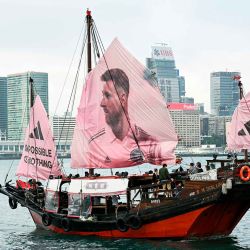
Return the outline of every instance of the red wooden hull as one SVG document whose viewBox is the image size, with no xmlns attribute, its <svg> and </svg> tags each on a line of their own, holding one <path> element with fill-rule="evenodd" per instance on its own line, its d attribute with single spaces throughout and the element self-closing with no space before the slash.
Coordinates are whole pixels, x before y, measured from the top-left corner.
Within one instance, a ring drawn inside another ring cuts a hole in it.
<svg viewBox="0 0 250 250">
<path fill-rule="evenodd" d="M 230 234 L 249 207 L 249 204 L 245 202 L 224 202 L 222 203 L 214 204 L 189 212 L 176 216 L 143 225 L 140 229 L 136 230 L 130 229 L 126 232 L 121 232 L 118 230 L 111 230 L 91 232 L 81 231 L 73 231 L 65 232 L 62 228 L 52 225 L 45 227 L 42 222 L 40 215 L 34 211 L 29 210 L 36 225 L 53 231 L 57 233 L 72 235 L 83 235 L 81 236 L 93 235 L 105 237 L 130 238 L 185 238 L 206 237 L 211 236 L 226 235 Z"/>
</svg>

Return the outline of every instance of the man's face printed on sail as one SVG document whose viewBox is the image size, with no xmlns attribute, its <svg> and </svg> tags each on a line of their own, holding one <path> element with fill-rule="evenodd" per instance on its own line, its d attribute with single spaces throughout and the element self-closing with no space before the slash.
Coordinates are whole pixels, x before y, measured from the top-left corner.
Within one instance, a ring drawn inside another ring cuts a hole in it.
<svg viewBox="0 0 250 250">
<path fill-rule="evenodd" d="M 121 103 L 126 110 L 126 106 L 125 103 L 127 103 L 127 96 L 123 89 L 118 87 L 117 88 L 117 92 L 116 91 L 114 85 L 114 83 L 110 80 L 105 83 L 103 89 L 102 94 L 103 92 L 103 97 L 101 103 L 101 107 L 103 108 L 105 116 L 106 123 L 112 127 L 117 125 L 121 119 L 122 116 L 124 111 L 123 110 L 121 105 Z M 120 101 L 117 93 L 118 92 L 118 93 L 120 97 Z"/>
</svg>

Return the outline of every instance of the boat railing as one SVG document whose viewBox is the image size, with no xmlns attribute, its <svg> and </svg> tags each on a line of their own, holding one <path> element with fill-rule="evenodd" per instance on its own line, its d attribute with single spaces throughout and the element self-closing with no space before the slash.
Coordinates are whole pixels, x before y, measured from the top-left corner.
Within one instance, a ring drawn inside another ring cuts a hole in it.
<svg viewBox="0 0 250 250">
<path fill-rule="evenodd" d="M 183 182 L 177 182 L 175 183 L 169 180 L 167 180 L 160 183 L 157 183 L 151 184 L 136 186 L 138 187 L 132 187 L 128 188 L 128 192 L 130 193 L 131 200 L 130 198 L 130 206 L 131 208 L 135 207 L 140 206 L 141 203 L 162 203 L 160 202 L 167 199 L 170 200 L 176 199 L 179 194 L 182 190 L 183 184 L 180 184 Z"/>
</svg>

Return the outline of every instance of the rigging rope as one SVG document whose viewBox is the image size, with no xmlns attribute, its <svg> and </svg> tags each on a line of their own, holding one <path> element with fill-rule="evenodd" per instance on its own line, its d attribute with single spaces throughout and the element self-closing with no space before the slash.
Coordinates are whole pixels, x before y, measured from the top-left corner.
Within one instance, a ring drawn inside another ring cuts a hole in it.
<svg viewBox="0 0 250 250">
<path fill-rule="evenodd" d="M 83 40 L 80 57 L 80 61 L 79 61 L 76 75 L 72 89 L 68 103 L 62 126 L 59 137 L 57 145 L 59 147 L 64 129 L 67 117 L 67 114 L 69 113 L 69 109 L 71 114 L 72 114 L 73 109 L 74 105 L 77 87 L 80 69 L 81 65 L 82 57 L 86 43 L 87 38 L 86 33 L 86 28 L 85 30 Z M 66 147 L 68 141 L 70 125 L 69 123 L 68 126 L 66 134 L 66 140 L 64 144 L 64 147 Z M 82 32 L 82 29 L 81 32 L 79 39 L 77 43 L 77 48 L 78 46 Z M 61 167 L 65 175 L 65 170 L 62 165 Z M 72 64 L 73 60 L 74 56 L 73 56 L 70 67 Z M 76 49 L 77 49 L 76 47 L 74 54 L 75 56 Z M 54 156 L 53 163 L 54 163 L 55 158 Z M 69 70 L 67 75 L 68 77 L 69 72 Z M 61 94 L 60 99 L 62 95 L 62 91 Z M 70 107 L 70 103 L 71 105 L 71 110 Z M 51 168 L 50 172 L 51 174 L 51 170 L 52 170 Z M 71 103 L 72 101 L 72 105 Z"/>
<path fill-rule="evenodd" d="M 110 71 L 110 69 L 106 60 L 105 55 L 104 57 L 104 52 L 105 50 L 102 42 L 98 31 L 96 26 L 94 22 L 93 23 L 93 32 L 95 32 L 98 41 L 101 47 L 101 52 L 103 57 L 111 79 L 116 93 L 118 97 L 120 104 L 125 116 L 132 133 L 134 139 L 140 152 L 143 152 L 140 149 L 139 141 L 138 140 L 131 125 L 130 120 L 127 113 L 126 112 L 121 100 L 116 86 L 114 82 L 113 77 Z M 141 157 L 144 157 L 144 155 L 141 155 Z"/>
<path fill-rule="evenodd" d="M 28 99 L 26 98 L 25 106 L 24 108 L 24 112 L 22 116 L 22 120 L 21 125 L 19 132 L 19 136 L 18 145 L 17 144 L 18 148 L 19 149 L 21 142 L 21 137 L 23 129 L 24 123 L 25 118 L 27 109 Z M 11 170 L 15 160 L 14 158 L 11 162 L 10 166 L 5 177 L 4 183 L 6 184 L 8 176 Z M 16 114 L 18 113 L 14 112 L 14 120 L 16 120 L 17 116 L 16 118 Z M 28 74 L 27 76 L 27 82 L 28 80 Z M 15 88 L 18 89 L 18 88 L 19 87 Z"/>
</svg>

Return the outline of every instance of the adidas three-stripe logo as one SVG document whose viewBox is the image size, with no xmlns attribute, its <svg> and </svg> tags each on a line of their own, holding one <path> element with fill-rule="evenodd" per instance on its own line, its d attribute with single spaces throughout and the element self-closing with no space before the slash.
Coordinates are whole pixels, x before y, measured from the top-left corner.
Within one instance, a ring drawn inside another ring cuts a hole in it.
<svg viewBox="0 0 250 250">
<path fill-rule="evenodd" d="M 44 139 L 41 128 L 39 120 L 37 123 L 37 127 L 34 128 L 33 133 L 30 133 L 29 138 L 33 138 L 41 140 L 45 140 Z"/>
<path fill-rule="evenodd" d="M 249 135 L 250 133 L 250 121 L 249 121 L 245 123 L 244 126 L 246 129 Z M 246 136 L 247 135 L 243 129 L 242 129 L 238 131 L 238 135 L 241 136 Z"/>
</svg>

